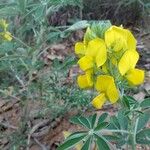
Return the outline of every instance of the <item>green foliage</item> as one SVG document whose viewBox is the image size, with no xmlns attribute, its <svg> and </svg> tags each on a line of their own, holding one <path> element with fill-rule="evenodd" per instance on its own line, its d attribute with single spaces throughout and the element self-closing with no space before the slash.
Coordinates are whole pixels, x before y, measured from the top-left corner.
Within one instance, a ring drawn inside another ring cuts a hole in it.
<svg viewBox="0 0 150 150">
<path fill-rule="evenodd" d="M 77 141 L 76 144 L 79 143 L 83 143 L 83 147 L 81 148 L 87 147 L 87 149 L 91 149 L 90 148 L 94 143 L 97 144 L 98 149 L 100 150 L 102 149 L 107 150 L 111 149 L 111 147 L 114 149 L 120 149 L 125 145 L 129 145 L 129 146 L 134 144 L 134 146 L 137 144 L 146 144 L 146 145 L 150 143 L 150 132 L 149 128 L 146 127 L 149 121 L 149 113 L 148 109 L 150 108 L 149 105 L 146 110 L 141 110 L 141 105 L 146 106 L 144 105 L 147 101 L 147 99 L 143 100 L 140 104 L 134 98 L 126 96 L 125 95 L 121 101 L 125 101 L 124 106 L 122 110 L 118 111 L 117 115 L 115 115 L 110 117 L 109 118 L 107 113 L 104 113 L 98 117 L 97 116 L 96 114 L 86 117 L 81 116 L 77 116 L 69 120 L 73 123 L 83 127 L 86 129 L 80 132 L 77 132 L 77 135 L 80 135 L 82 139 Z M 58 148 L 58 150 L 62 150 L 61 149 L 66 150 L 70 148 L 71 147 L 75 146 L 75 142 L 72 144 L 69 142 L 72 136 L 76 135 L 76 132 L 75 132 L 67 138 L 65 142 Z M 111 145 L 112 142 L 116 144 Z M 81 135 L 84 134 L 84 138 Z M 64 149 L 63 148 L 65 144 L 65 149 Z M 144 106 L 142 109 L 145 108 Z"/>
<path fill-rule="evenodd" d="M 80 116 L 75 117 L 70 120 L 73 123 L 83 126 L 85 129 L 84 131 L 76 132 L 70 135 L 66 140 L 58 149 L 59 150 L 66 150 L 72 147 L 76 144 L 80 142 L 81 143 L 83 142 L 82 146 L 82 150 L 90 150 L 92 146 L 94 143 L 94 141 L 96 145 L 97 144 L 99 150 L 103 149 L 108 150 L 110 150 L 109 142 L 104 136 L 102 132 L 101 134 L 102 129 L 106 128 L 108 126 L 108 122 L 104 122 L 104 119 L 103 121 L 99 121 L 97 116 L 95 113 L 94 115 L 86 117 Z M 106 120 L 106 114 L 102 114 L 99 118 L 105 118 Z M 80 136 L 80 140 L 79 138 Z"/>
</svg>

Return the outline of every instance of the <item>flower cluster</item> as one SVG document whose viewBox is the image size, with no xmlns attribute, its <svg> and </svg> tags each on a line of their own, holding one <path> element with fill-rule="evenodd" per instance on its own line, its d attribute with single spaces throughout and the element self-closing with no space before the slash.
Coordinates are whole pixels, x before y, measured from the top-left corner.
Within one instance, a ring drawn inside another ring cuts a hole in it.
<svg viewBox="0 0 150 150">
<path fill-rule="evenodd" d="M 120 95 L 119 88 L 119 84 L 125 82 L 129 85 L 138 85 L 144 82 L 144 71 L 136 68 L 135 67 L 139 58 L 139 55 L 136 49 L 136 45 L 137 41 L 129 30 L 122 28 L 124 27 L 110 26 L 105 32 L 103 37 L 99 37 L 94 33 L 93 33 L 92 29 L 88 27 L 84 36 L 83 42 L 77 42 L 75 45 L 75 52 L 79 58 L 78 64 L 80 68 L 83 72 L 83 74 L 78 76 L 77 81 L 80 88 L 94 88 L 98 91 L 99 95 L 92 100 L 93 106 L 98 109 L 102 107 L 106 100 L 108 100 L 112 103 L 115 103 L 119 99 Z"/>
<path fill-rule="evenodd" d="M 7 31 L 8 23 L 7 25 L 6 20 L 1 19 L 0 22 L 0 39 L 6 41 L 11 41 L 12 40 L 11 33 Z"/>
</svg>

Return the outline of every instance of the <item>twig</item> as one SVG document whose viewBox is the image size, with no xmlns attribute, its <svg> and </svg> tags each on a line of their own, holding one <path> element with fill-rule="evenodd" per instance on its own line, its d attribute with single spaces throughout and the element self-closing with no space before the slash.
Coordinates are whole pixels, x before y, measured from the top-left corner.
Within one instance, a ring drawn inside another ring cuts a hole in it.
<svg viewBox="0 0 150 150">
<path fill-rule="evenodd" d="M 40 146 L 42 150 L 48 150 L 46 147 L 46 146 L 41 143 L 40 142 L 40 141 L 35 138 L 33 138 L 36 143 Z"/>
<path fill-rule="evenodd" d="M 32 134 L 40 127 L 45 125 L 49 122 L 48 118 L 47 120 L 43 120 L 45 121 L 39 123 L 34 126 L 33 127 L 30 131 L 28 135 L 27 146 L 28 144 L 27 149 L 28 150 L 29 150 L 29 147 Z"/>
<path fill-rule="evenodd" d="M 18 129 L 18 127 L 11 125 L 8 123 L 6 123 L 0 122 L 0 125 L 5 126 L 3 127 L 10 128 L 16 130 Z"/>
</svg>

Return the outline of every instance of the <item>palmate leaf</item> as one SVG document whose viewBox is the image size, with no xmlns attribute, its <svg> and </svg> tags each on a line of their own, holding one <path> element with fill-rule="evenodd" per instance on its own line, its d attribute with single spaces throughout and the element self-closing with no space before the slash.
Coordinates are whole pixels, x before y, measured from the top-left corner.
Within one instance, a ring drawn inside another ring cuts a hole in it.
<svg viewBox="0 0 150 150">
<path fill-rule="evenodd" d="M 59 146 L 57 150 L 66 150 L 71 148 L 77 144 L 78 143 L 82 141 L 87 135 L 88 134 L 82 133 L 77 132 L 79 133 L 74 133 L 69 136 L 63 144 Z"/>
<path fill-rule="evenodd" d="M 95 134 L 94 136 L 96 139 L 96 143 L 98 147 L 98 150 L 110 150 L 110 149 L 106 141 L 107 140 L 103 140 L 105 139 L 99 136 L 100 135 Z"/>
</svg>

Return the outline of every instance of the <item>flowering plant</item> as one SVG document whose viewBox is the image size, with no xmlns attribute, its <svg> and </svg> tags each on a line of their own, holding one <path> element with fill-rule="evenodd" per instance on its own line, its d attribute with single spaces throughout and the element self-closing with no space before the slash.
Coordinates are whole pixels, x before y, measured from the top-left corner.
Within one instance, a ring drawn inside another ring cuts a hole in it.
<svg viewBox="0 0 150 150">
<path fill-rule="evenodd" d="M 89 28 L 87 30 L 85 34 L 83 42 L 77 42 L 75 46 L 75 52 L 80 58 L 78 62 L 81 69 L 84 73 L 83 75 L 79 75 L 77 81 L 80 88 L 95 88 L 100 94 L 92 100 L 93 107 L 100 109 L 107 99 L 109 99 L 111 103 L 115 103 L 121 95 L 120 90 L 121 92 L 120 86 L 122 89 L 125 83 L 129 85 L 138 85 L 144 82 L 144 71 L 139 69 L 135 68 L 137 62 L 139 58 L 139 54 L 136 50 L 136 40 L 132 34 L 129 30 L 123 28 L 123 27 L 112 26 L 105 31 L 104 37 L 93 36 L 90 40 L 87 36 L 94 35 L 93 31 Z"/>
<path fill-rule="evenodd" d="M 0 21 L 0 40 L 3 41 L 11 41 L 12 39 L 11 33 L 7 31 L 8 25 L 6 22 L 6 20 L 2 19 Z"/>
<path fill-rule="evenodd" d="M 68 149 L 78 143 L 81 143 L 82 150 L 86 150 L 97 149 L 101 150 L 118 149 L 125 147 L 123 146 L 130 147 L 134 150 L 136 149 L 136 144 L 146 144 L 150 143 L 149 136 L 150 138 L 150 130 L 145 127 L 149 119 L 149 116 L 146 110 L 149 109 L 150 104 L 150 100 L 148 99 L 143 100 L 141 103 L 137 101 L 131 96 L 127 96 L 124 92 L 126 90 L 130 87 L 138 86 L 144 82 L 144 71 L 135 67 L 139 59 L 139 54 L 136 48 L 137 41 L 131 32 L 127 29 L 125 29 L 121 26 L 108 25 L 104 26 L 100 24 L 93 24 L 87 28 L 82 42 L 77 42 L 75 45 L 75 53 L 79 59 L 77 62 L 81 70 L 81 74 L 77 78 L 77 82 L 80 88 L 95 91 L 98 93 L 97 96 L 92 99 L 91 104 L 97 109 L 101 109 L 104 104 L 108 100 L 113 104 L 117 102 L 120 104 L 120 108 L 116 116 L 110 116 L 106 113 L 103 114 L 98 118 L 96 114 L 86 117 L 81 116 L 73 118 L 71 122 L 82 126 L 87 129 L 84 131 L 76 132 L 70 135 L 62 145 L 57 150 L 63 150 Z M 93 148 L 93 143 L 96 143 L 94 147 Z"/>
</svg>

